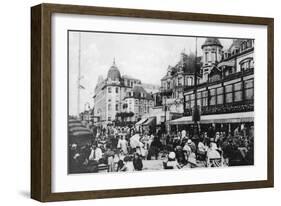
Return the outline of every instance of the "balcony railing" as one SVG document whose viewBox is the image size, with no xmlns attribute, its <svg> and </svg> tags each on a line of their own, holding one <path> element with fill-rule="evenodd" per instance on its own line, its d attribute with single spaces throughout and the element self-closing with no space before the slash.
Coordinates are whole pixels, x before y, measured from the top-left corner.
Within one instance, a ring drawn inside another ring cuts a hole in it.
<svg viewBox="0 0 281 206">
<path fill-rule="evenodd" d="M 243 104 L 231 104 L 221 105 L 205 107 L 202 107 L 201 112 L 201 114 L 205 115 L 212 114 L 221 114 L 228 113 L 245 112 L 254 111 L 254 104 L 252 103 L 245 103 Z"/>
<path fill-rule="evenodd" d="M 238 102 L 234 103 L 229 103 L 222 105 L 207 106 L 201 107 L 201 115 L 217 114 L 234 113 L 241 112 L 245 112 L 254 111 L 254 102 L 253 100 L 249 100 L 249 101 Z M 187 116 L 191 116 L 192 114 L 192 109 L 186 109 L 185 114 Z"/>
</svg>

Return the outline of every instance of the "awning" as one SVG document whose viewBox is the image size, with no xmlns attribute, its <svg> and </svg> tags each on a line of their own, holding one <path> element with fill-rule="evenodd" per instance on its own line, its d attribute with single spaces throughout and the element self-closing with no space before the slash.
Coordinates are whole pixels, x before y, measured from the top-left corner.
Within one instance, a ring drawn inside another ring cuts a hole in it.
<svg viewBox="0 0 281 206">
<path fill-rule="evenodd" d="M 145 126 L 152 125 L 153 123 L 156 124 L 156 117 L 151 117 L 149 118 L 148 119 L 145 123 L 142 124 Z"/>
<path fill-rule="evenodd" d="M 201 118 L 200 123 L 204 124 L 213 123 L 236 123 L 253 122 L 254 120 L 254 112 L 240 112 L 242 113 L 237 113 L 221 114 L 209 115 L 201 116 Z"/>
<path fill-rule="evenodd" d="M 69 131 L 72 132 L 81 131 L 85 131 L 90 132 L 90 131 L 88 128 L 84 127 L 80 127 L 82 126 L 78 127 L 69 127 Z"/>
<path fill-rule="evenodd" d="M 80 120 L 73 119 L 69 119 L 68 130 L 70 135 L 80 137 L 78 136 L 85 135 L 90 135 L 92 134 L 91 130 L 87 128 L 87 127 L 82 124 Z"/>
<path fill-rule="evenodd" d="M 217 67 L 227 66 L 230 67 L 234 67 L 234 61 L 226 61 L 228 62 L 223 62 L 219 63 Z"/>
<path fill-rule="evenodd" d="M 254 120 L 254 112 L 240 112 L 242 113 L 237 113 L 221 114 L 207 115 L 203 115 L 202 114 L 201 119 L 198 123 L 203 124 L 222 123 L 220 124 L 227 123 L 238 123 L 253 122 Z M 178 119 L 173 120 L 168 123 L 171 125 L 178 125 L 191 124 L 195 123 L 192 120 L 192 116 L 185 116 L 187 117 L 182 117 Z"/>
<path fill-rule="evenodd" d="M 170 125 L 174 125 L 187 124 L 193 124 L 192 117 L 193 116 L 187 116 L 183 117 L 173 120 L 169 122 Z"/>
<path fill-rule="evenodd" d="M 142 119 L 135 124 L 137 126 L 139 126 L 143 124 L 147 119 L 148 118 L 144 118 Z"/>
</svg>

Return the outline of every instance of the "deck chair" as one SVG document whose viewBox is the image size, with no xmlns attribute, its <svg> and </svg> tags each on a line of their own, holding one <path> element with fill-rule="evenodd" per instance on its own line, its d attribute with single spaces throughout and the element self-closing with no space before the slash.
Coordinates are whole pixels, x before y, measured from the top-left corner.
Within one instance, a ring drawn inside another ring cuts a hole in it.
<svg viewBox="0 0 281 206">
<path fill-rule="evenodd" d="M 209 167 L 222 167 L 222 159 L 220 158 L 213 158 L 209 159 Z"/>
</svg>

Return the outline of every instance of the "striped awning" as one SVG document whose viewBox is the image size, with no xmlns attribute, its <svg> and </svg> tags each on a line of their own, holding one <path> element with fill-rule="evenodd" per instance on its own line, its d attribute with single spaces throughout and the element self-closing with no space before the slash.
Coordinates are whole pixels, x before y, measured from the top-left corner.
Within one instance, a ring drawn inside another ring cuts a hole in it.
<svg viewBox="0 0 281 206">
<path fill-rule="evenodd" d="M 144 118 L 140 120 L 134 125 L 138 126 L 142 125 L 147 119 L 148 118 Z"/>
<path fill-rule="evenodd" d="M 82 124 L 80 120 L 74 119 L 69 119 L 68 127 L 68 131 L 69 131 L 71 135 L 75 136 L 86 135 L 91 135 L 91 130 Z"/>
</svg>

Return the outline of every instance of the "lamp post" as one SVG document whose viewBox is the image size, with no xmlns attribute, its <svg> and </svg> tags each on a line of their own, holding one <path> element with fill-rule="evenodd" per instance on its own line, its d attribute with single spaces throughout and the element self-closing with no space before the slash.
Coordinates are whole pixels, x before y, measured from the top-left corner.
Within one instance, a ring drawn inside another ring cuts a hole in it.
<svg viewBox="0 0 281 206">
<path fill-rule="evenodd" d="M 200 120 L 200 114 L 197 103 L 197 36 L 196 38 L 196 42 L 195 57 L 194 80 L 194 96 L 195 94 L 194 103 L 194 107 L 192 115 L 192 118 L 194 123 L 193 130 L 193 135 L 195 139 L 195 136 L 199 136 L 198 120 L 199 122 Z"/>
<path fill-rule="evenodd" d="M 167 132 L 166 123 L 167 119 L 166 121 L 167 106 L 166 99 L 168 98 L 165 96 L 163 96 L 164 102 L 164 131 Z"/>
</svg>

